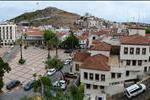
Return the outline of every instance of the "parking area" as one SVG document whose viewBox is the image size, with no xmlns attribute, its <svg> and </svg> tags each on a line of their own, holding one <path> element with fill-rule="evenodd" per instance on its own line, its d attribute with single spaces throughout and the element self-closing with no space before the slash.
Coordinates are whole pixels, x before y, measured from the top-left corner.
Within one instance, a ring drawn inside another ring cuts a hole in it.
<svg viewBox="0 0 150 100">
<path fill-rule="evenodd" d="M 27 62 L 23 65 L 18 64 L 18 60 L 20 59 L 20 52 L 16 53 L 16 55 L 14 59 L 12 59 L 8 62 L 10 66 L 13 69 L 10 72 L 5 74 L 4 78 L 4 82 L 5 84 L 12 80 L 16 80 L 15 79 L 19 80 L 24 84 L 25 84 L 29 81 L 33 79 L 33 74 L 36 73 L 38 74 L 36 75 L 44 75 L 46 73 L 44 61 L 46 60 L 47 56 L 47 50 L 38 48 L 36 47 L 30 47 L 27 49 L 23 49 L 23 57 L 26 61 Z M 68 57 L 70 56 L 68 54 L 64 54 L 64 51 L 63 50 L 59 50 L 58 53 L 60 59 L 64 60 Z M 52 50 L 51 52 L 51 56 L 55 56 L 55 50 Z M 8 92 L 7 91 L 4 86 L 4 89 L 3 87 L 4 92 Z"/>
</svg>

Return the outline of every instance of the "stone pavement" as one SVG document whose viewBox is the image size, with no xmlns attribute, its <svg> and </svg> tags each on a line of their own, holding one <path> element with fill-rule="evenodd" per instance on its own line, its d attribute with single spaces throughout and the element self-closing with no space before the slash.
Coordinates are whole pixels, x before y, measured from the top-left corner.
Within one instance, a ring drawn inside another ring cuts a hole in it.
<svg viewBox="0 0 150 100">
<path fill-rule="evenodd" d="M 23 84 L 23 85 L 27 83 L 28 81 L 33 79 L 33 74 L 36 73 L 38 74 L 36 75 L 44 75 L 46 72 L 45 68 L 45 64 L 43 62 L 46 60 L 47 56 L 47 50 L 42 49 L 35 47 L 29 47 L 29 48 L 25 50 L 23 48 L 23 57 L 26 61 L 24 65 L 22 65 L 18 64 L 18 60 L 20 59 L 20 53 L 19 51 L 13 60 L 12 58 L 12 60 L 8 62 L 10 66 L 13 69 L 10 72 L 5 74 L 4 78 L 4 82 L 5 84 L 11 81 L 12 80 L 16 79 L 21 81 Z M 63 50 L 59 50 L 58 52 L 59 58 L 63 59 L 63 60 L 67 58 L 68 57 L 70 56 L 63 53 L 65 52 Z M 52 51 L 51 52 L 51 56 L 55 56 L 55 50 L 54 50 Z M 4 86 L 4 92 L 8 92 L 7 91 Z"/>
</svg>

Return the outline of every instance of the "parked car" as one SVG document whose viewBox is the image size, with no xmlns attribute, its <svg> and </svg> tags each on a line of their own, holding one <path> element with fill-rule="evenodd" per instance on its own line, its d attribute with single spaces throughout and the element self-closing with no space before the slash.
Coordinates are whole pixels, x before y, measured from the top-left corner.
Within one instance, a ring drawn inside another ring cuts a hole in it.
<svg viewBox="0 0 150 100">
<path fill-rule="evenodd" d="M 21 83 L 19 80 L 11 80 L 13 81 L 9 81 L 11 82 L 7 84 L 6 87 L 9 91 L 10 90 L 22 84 Z"/>
<path fill-rule="evenodd" d="M 33 88 L 35 81 L 36 80 L 31 80 L 33 81 L 29 81 L 24 87 L 24 90 L 27 91 L 31 90 Z"/>
<path fill-rule="evenodd" d="M 69 49 L 67 49 L 63 52 L 66 53 L 72 53 L 73 50 Z"/>
<path fill-rule="evenodd" d="M 65 90 L 67 86 L 67 85 L 65 80 L 60 80 L 58 81 L 57 81 L 53 83 L 53 87 L 58 87 L 62 89 L 63 90 Z"/>
<path fill-rule="evenodd" d="M 130 99 L 131 98 L 138 95 L 139 94 L 145 91 L 146 90 L 146 86 L 143 84 L 135 84 L 133 85 L 132 85 L 126 88 L 125 91 L 125 95 L 128 96 L 126 97 Z"/>
<path fill-rule="evenodd" d="M 47 74 L 47 75 L 51 76 L 52 75 L 56 72 L 56 69 L 54 68 L 50 69 L 48 69 Z"/>
<path fill-rule="evenodd" d="M 64 72 L 64 76 L 67 78 L 76 78 L 78 77 L 74 75 L 74 74 L 66 72 L 65 74 Z"/>
<path fill-rule="evenodd" d="M 71 61 L 65 60 L 64 63 L 64 65 L 68 65 L 70 62 Z"/>
</svg>

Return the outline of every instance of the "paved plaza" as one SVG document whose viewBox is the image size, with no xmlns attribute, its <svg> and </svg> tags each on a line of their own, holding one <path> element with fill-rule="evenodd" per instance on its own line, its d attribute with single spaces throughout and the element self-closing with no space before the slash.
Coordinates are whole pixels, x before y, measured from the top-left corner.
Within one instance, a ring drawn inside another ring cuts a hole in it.
<svg viewBox="0 0 150 100">
<path fill-rule="evenodd" d="M 38 74 L 36 75 L 44 75 L 46 73 L 44 61 L 46 60 L 47 56 L 47 50 L 38 48 L 36 47 L 29 47 L 29 48 L 25 50 L 24 48 L 23 51 L 23 57 L 26 61 L 24 65 L 22 65 L 18 64 L 18 60 L 20 59 L 20 52 L 16 53 L 16 54 L 15 58 L 8 62 L 10 66 L 13 69 L 10 72 L 5 74 L 4 78 L 4 82 L 5 84 L 11 81 L 12 80 L 16 79 L 21 81 L 23 84 L 23 85 L 27 83 L 28 81 L 33 79 L 33 74 L 36 73 Z M 64 51 L 63 50 L 59 50 L 58 52 L 59 58 L 63 60 L 67 58 L 68 57 L 70 56 L 68 54 L 64 54 Z M 53 50 L 50 52 L 52 57 L 55 56 L 55 50 Z M 4 87 L 4 91 L 6 90 Z"/>
</svg>

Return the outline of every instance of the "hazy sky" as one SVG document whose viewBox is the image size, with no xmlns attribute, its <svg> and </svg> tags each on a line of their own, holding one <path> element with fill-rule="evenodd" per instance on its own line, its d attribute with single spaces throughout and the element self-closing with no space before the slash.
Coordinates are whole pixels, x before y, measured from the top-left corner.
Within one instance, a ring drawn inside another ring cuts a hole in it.
<svg viewBox="0 0 150 100">
<path fill-rule="evenodd" d="M 13 18 L 25 12 L 29 12 L 34 11 L 38 9 L 42 9 L 50 6 L 54 7 L 75 13 L 77 13 L 81 15 L 83 15 L 87 12 L 88 12 L 93 15 L 98 17 L 114 21 L 132 21 L 145 22 L 150 23 L 150 2 L 148 1 L 0 1 L 0 21 Z"/>
</svg>

